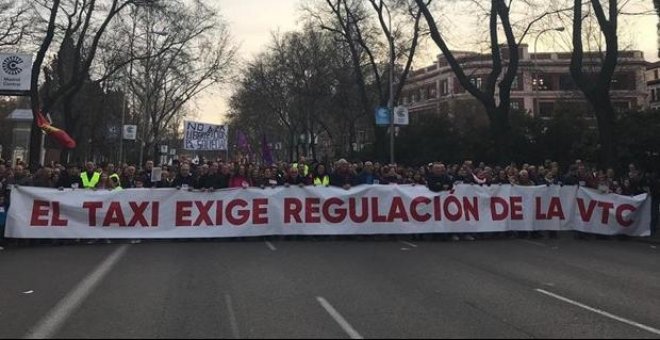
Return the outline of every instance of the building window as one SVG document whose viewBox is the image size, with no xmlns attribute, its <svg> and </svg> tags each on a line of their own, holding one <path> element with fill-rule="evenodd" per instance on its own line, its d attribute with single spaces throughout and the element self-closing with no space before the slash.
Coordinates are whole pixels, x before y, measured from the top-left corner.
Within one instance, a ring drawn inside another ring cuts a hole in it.
<svg viewBox="0 0 660 340">
<path fill-rule="evenodd" d="M 522 74 L 517 74 L 512 83 L 511 89 L 514 91 L 523 91 L 524 89 L 523 82 L 519 80 L 524 78 Z"/>
<path fill-rule="evenodd" d="M 448 79 L 443 79 L 441 83 L 441 95 L 444 96 L 448 95 L 449 93 L 449 88 Z"/>
<path fill-rule="evenodd" d="M 482 78 L 480 77 L 471 77 L 470 79 L 470 83 L 479 89 L 482 89 Z"/>
<path fill-rule="evenodd" d="M 432 85 L 428 87 L 429 93 L 428 97 L 431 98 L 436 98 L 437 96 L 437 90 L 435 84 Z"/>
<path fill-rule="evenodd" d="M 560 77 L 559 82 L 560 90 L 570 91 L 573 90 L 577 90 L 577 87 L 570 74 L 561 74 Z"/>
<path fill-rule="evenodd" d="M 539 116 L 542 117 L 552 117 L 554 111 L 554 107 L 555 103 L 553 102 L 540 102 L 539 104 L 538 102 L 539 112 Z"/>
<path fill-rule="evenodd" d="M 655 102 L 656 100 L 656 91 L 655 89 L 651 89 L 651 102 Z"/>
<path fill-rule="evenodd" d="M 549 91 L 554 90 L 552 84 L 552 80 L 550 75 L 544 74 L 537 74 L 533 76 L 532 82 L 533 88 L 538 91 Z"/>
<path fill-rule="evenodd" d="M 625 101 L 621 102 L 613 102 L 613 106 L 615 110 L 615 111 L 620 113 L 628 111 L 630 108 L 630 104 L 628 101 Z"/>
<path fill-rule="evenodd" d="M 636 86 L 635 81 L 635 75 L 632 73 L 620 73 L 614 75 L 612 79 L 611 88 L 614 90 L 635 90 Z"/>
<path fill-rule="evenodd" d="M 524 103 L 524 99 L 522 98 L 511 98 L 510 106 L 511 110 L 516 111 L 523 111 L 525 110 Z"/>
<path fill-rule="evenodd" d="M 415 93 L 414 91 L 411 95 L 411 103 L 415 103 L 417 100 L 417 98 Z"/>
<path fill-rule="evenodd" d="M 440 113 L 443 114 L 448 115 L 449 113 L 449 103 L 446 101 L 444 101 L 440 103 Z"/>
<path fill-rule="evenodd" d="M 419 95 L 420 101 L 423 101 L 427 99 L 426 94 L 425 88 L 420 88 L 419 91 Z"/>
<path fill-rule="evenodd" d="M 460 94 L 465 92 L 465 90 L 462 86 L 457 78 L 454 78 L 454 83 L 453 81 L 454 87 L 454 93 L 456 94 Z"/>
</svg>

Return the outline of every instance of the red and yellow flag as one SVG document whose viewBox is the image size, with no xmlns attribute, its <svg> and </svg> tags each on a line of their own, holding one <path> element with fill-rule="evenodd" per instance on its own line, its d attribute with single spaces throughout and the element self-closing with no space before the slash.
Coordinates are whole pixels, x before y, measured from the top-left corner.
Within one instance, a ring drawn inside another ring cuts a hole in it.
<svg viewBox="0 0 660 340">
<path fill-rule="evenodd" d="M 41 112 L 37 112 L 37 126 L 46 134 L 50 136 L 54 139 L 64 148 L 68 149 L 72 149 L 76 147 L 76 142 L 70 137 L 68 133 L 51 125 L 51 124 L 48 120 Z"/>
</svg>

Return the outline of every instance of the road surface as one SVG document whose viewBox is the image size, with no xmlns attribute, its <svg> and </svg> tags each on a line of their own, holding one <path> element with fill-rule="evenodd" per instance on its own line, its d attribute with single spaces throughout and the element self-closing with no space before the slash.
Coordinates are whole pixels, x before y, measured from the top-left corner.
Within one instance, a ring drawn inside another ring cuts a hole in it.
<svg viewBox="0 0 660 340">
<path fill-rule="evenodd" d="M 577 241 L 567 236 L 557 240 L 489 240 L 462 242 L 380 240 L 354 241 L 273 240 L 172 242 L 147 242 L 140 244 L 49 246 L 10 248 L 0 252 L 0 338 L 292 338 L 593 338 L 660 338 L 660 250 L 654 244 L 632 241 L 601 240 Z"/>
</svg>

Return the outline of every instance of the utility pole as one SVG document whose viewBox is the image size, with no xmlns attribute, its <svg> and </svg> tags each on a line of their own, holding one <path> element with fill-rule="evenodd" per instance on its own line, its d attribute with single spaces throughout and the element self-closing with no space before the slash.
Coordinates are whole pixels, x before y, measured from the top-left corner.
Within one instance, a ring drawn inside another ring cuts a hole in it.
<svg viewBox="0 0 660 340">
<path fill-rule="evenodd" d="M 389 90 L 388 107 L 390 118 L 390 164 L 394 164 L 395 160 L 394 151 L 395 125 L 394 124 L 394 65 L 395 60 L 394 51 L 394 41 L 392 29 L 391 16 L 391 12 L 387 6 L 383 1 L 383 4 L 387 10 L 388 15 L 389 37 L 388 35 L 390 53 L 389 72 Z"/>
</svg>

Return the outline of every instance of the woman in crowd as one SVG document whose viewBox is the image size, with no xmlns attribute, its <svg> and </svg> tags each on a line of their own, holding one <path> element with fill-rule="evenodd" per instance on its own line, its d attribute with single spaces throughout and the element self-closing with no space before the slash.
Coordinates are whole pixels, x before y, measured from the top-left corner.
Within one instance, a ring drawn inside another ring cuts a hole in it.
<svg viewBox="0 0 660 340">
<path fill-rule="evenodd" d="M 330 182 L 330 177 L 326 171 L 326 167 L 324 164 L 318 163 L 320 164 L 317 164 L 313 171 L 313 185 L 318 186 L 325 186 L 325 187 L 329 186 Z"/>
<path fill-rule="evenodd" d="M 247 173 L 247 169 L 245 165 L 239 165 L 237 164 L 234 168 L 235 173 L 231 178 L 229 185 L 230 188 L 248 188 L 252 185 Z"/>
</svg>

